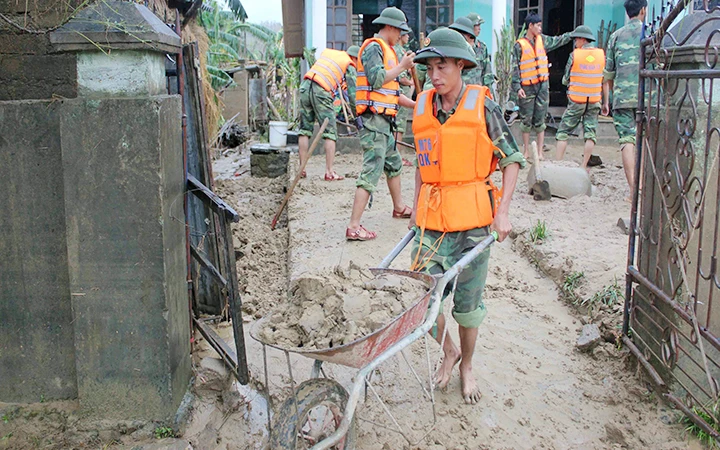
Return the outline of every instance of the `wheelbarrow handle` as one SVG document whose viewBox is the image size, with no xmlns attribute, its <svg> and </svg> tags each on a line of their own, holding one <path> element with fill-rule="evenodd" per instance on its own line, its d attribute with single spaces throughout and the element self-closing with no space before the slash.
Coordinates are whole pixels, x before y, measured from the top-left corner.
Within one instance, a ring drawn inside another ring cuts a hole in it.
<svg viewBox="0 0 720 450">
<path fill-rule="evenodd" d="M 416 233 L 415 229 L 413 227 L 393 249 L 382 261 L 378 267 L 379 268 L 388 268 L 394 260 L 413 239 Z"/>
<path fill-rule="evenodd" d="M 438 283 L 438 287 L 441 283 L 448 284 L 464 269 L 493 243 L 498 240 L 498 233 L 493 230 L 487 237 L 466 254 L 460 260 L 444 273 L 441 279 Z"/>
</svg>

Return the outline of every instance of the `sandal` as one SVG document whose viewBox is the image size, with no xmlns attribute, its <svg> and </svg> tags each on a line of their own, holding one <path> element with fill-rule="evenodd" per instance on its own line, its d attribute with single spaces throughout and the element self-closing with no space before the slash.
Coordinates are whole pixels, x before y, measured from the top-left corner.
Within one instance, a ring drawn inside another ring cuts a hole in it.
<svg viewBox="0 0 720 450">
<path fill-rule="evenodd" d="M 412 208 L 406 205 L 403 209 L 404 210 L 400 211 L 393 210 L 392 217 L 395 219 L 409 219 L 411 216 L 412 212 Z"/>
<path fill-rule="evenodd" d="M 325 174 L 325 178 L 324 176 L 325 181 L 338 181 L 346 179 L 344 177 L 339 175 L 335 172 L 333 171 L 331 175 Z"/>
<path fill-rule="evenodd" d="M 346 229 L 346 240 L 366 241 L 374 239 L 377 237 L 377 233 L 370 231 L 366 229 L 361 225 L 354 231 L 349 230 L 351 229 Z"/>
</svg>

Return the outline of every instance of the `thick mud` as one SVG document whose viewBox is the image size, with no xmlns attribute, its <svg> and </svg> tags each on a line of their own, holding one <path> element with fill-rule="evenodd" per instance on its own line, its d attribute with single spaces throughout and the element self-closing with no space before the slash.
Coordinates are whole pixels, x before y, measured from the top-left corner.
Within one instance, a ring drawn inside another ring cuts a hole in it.
<svg viewBox="0 0 720 450">
<path fill-rule="evenodd" d="M 288 303 L 275 309 L 260 329 L 259 336 L 266 343 L 287 348 L 326 349 L 348 344 L 381 328 L 425 295 L 427 291 L 425 284 L 417 280 L 393 274 L 382 274 L 375 276 L 368 270 L 351 263 L 347 268 L 337 268 L 333 273 L 302 277 L 291 282 Z"/>
</svg>

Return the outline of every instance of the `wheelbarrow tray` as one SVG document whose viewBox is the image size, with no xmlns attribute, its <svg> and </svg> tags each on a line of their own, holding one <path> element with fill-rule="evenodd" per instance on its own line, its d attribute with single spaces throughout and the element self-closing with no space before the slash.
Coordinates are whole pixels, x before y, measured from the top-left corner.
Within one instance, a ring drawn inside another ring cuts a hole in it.
<svg viewBox="0 0 720 450">
<path fill-rule="evenodd" d="M 265 317 L 256 322 L 250 331 L 251 337 L 259 342 L 277 349 L 302 355 L 314 359 L 359 369 L 365 366 L 394 344 L 416 329 L 424 320 L 432 292 L 435 288 L 437 281 L 433 276 L 427 274 L 401 270 L 372 268 L 369 270 L 376 276 L 384 274 L 389 274 L 416 279 L 425 283 L 427 287 L 425 294 L 411 305 L 408 309 L 374 332 L 347 344 L 331 348 L 321 349 L 305 349 L 294 347 L 284 347 L 263 342 L 258 333 L 270 317 Z"/>
</svg>

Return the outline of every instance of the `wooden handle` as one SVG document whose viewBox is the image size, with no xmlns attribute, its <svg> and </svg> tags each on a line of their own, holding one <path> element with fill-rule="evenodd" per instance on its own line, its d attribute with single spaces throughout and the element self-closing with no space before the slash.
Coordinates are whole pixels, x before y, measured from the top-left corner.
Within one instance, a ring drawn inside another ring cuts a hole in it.
<svg viewBox="0 0 720 450">
<path fill-rule="evenodd" d="M 533 167 L 535 175 L 536 181 L 537 182 L 542 180 L 540 164 L 538 150 L 536 141 L 531 141 L 531 151 L 534 163 L 533 162 Z"/>
<path fill-rule="evenodd" d="M 309 149 L 306 160 L 302 162 L 295 178 L 281 204 L 271 223 L 271 229 L 274 230 L 278 220 L 288 201 L 293 192 L 293 191 L 300 179 L 309 159 L 312 155 L 320 140 L 329 122 L 327 117 L 323 122 Z"/>
<path fill-rule="evenodd" d="M 410 71 L 413 81 L 415 89 L 415 92 L 419 95 L 422 90 L 422 86 L 420 86 L 419 77 L 418 79 L 417 73 L 414 66 L 410 70 Z"/>
<path fill-rule="evenodd" d="M 414 145 L 409 144 L 402 141 L 396 141 L 397 144 L 411 149 L 414 150 L 416 150 L 415 149 Z"/>
<path fill-rule="evenodd" d="M 267 96 L 266 99 L 266 100 L 269 106 L 269 107 L 278 120 L 283 120 L 282 116 L 279 113 L 272 102 Z"/>
</svg>

